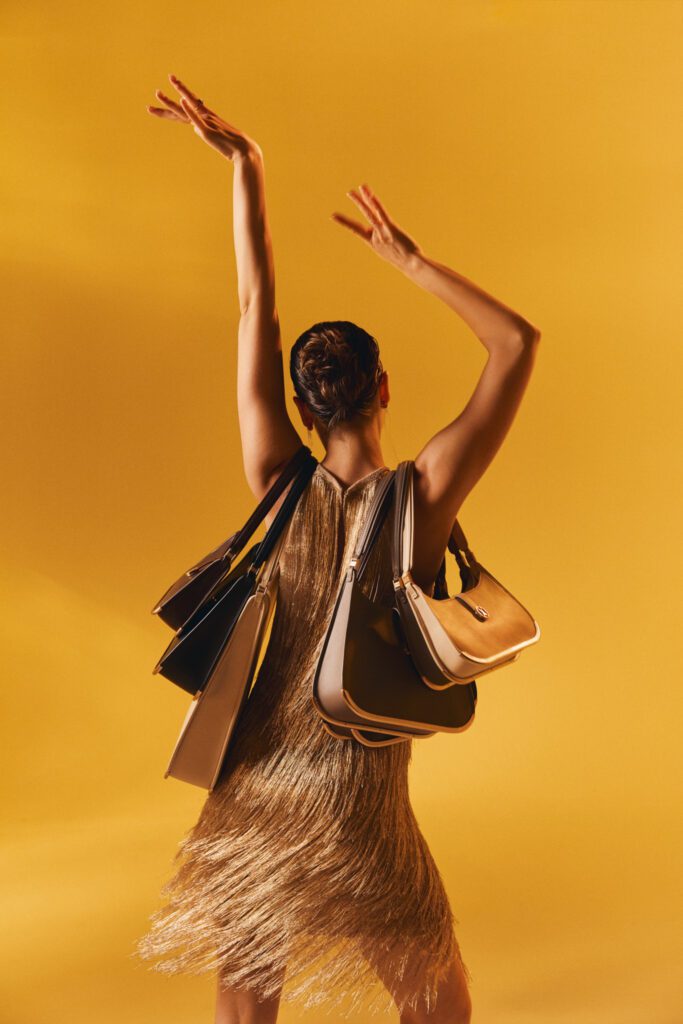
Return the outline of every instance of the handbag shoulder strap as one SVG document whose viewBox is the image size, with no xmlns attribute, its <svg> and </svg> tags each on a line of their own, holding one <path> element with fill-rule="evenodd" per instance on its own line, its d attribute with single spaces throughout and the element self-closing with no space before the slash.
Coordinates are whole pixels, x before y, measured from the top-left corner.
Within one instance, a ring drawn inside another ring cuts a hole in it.
<svg viewBox="0 0 683 1024">
<path fill-rule="evenodd" d="M 294 510 L 302 493 L 308 484 L 310 479 L 318 464 L 310 449 L 306 449 L 307 453 L 302 465 L 298 466 L 295 478 L 285 498 L 274 519 L 256 550 L 252 563 L 252 570 L 257 571 L 270 555 L 285 525 L 288 521 Z"/>
<path fill-rule="evenodd" d="M 347 565 L 350 571 L 355 571 L 358 580 L 362 577 L 371 551 L 378 536 L 381 527 L 388 512 L 393 492 L 395 471 L 391 470 L 383 476 L 375 491 L 364 522 L 358 537 L 352 557 Z"/>
<path fill-rule="evenodd" d="M 392 569 L 395 580 L 412 571 L 414 526 L 414 460 L 406 460 L 398 464 L 396 472 L 396 493 L 392 539 Z M 455 556 L 464 587 L 469 584 L 474 567 L 479 564 L 467 541 L 464 531 L 456 517 L 448 541 L 448 549 Z M 467 555 L 466 560 L 461 552 Z"/>
<path fill-rule="evenodd" d="M 289 521 L 280 532 L 279 536 L 275 541 L 268 556 L 264 560 L 263 567 L 258 580 L 257 590 L 266 591 L 279 568 L 279 561 L 281 552 L 286 542 L 292 520 L 291 515 Z"/>
<path fill-rule="evenodd" d="M 285 465 L 280 474 L 260 501 L 243 526 L 232 534 L 219 545 L 186 571 L 185 576 L 193 576 L 218 560 L 231 563 L 245 546 L 257 528 L 300 468 L 312 454 L 310 448 L 302 444 Z"/>
<path fill-rule="evenodd" d="M 274 505 L 287 486 L 303 466 L 308 464 L 312 455 L 311 449 L 303 443 L 285 465 L 277 478 L 265 494 L 240 530 L 234 534 L 230 546 L 230 550 L 233 556 L 241 551 L 262 521 Z"/>
<path fill-rule="evenodd" d="M 304 463 L 299 468 L 292 485 L 274 519 L 261 541 L 254 546 L 254 552 L 250 557 L 248 572 L 255 578 L 262 565 L 270 559 L 262 574 L 265 583 L 274 571 L 278 562 L 282 544 L 278 546 L 272 558 L 270 557 L 282 535 L 285 526 L 295 508 L 301 494 L 307 485 L 318 463 L 308 448 Z M 208 601 L 220 588 L 232 569 L 228 568 L 225 573 L 219 575 L 204 597 L 203 602 Z"/>
</svg>

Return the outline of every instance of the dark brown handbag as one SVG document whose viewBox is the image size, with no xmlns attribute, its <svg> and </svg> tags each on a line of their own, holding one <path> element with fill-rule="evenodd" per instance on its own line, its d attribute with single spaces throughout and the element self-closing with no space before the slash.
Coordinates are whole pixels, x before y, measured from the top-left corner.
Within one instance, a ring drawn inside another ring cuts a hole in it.
<svg viewBox="0 0 683 1024">
<path fill-rule="evenodd" d="M 368 741 L 379 732 L 386 735 L 378 741 L 385 744 L 393 734 L 396 742 L 411 737 L 426 737 L 438 731 L 459 732 L 469 727 L 474 719 L 477 696 L 475 682 L 438 691 L 425 685 L 412 660 L 396 607 L 367 597 L 360 586 L 369 555 L 384 520 L 394 499 L 395 472 L 391 471 L 382 478 L 373 498 L 367 518 L 340 588 L 313 678 L 312 696 L 315 707 L 332 732 L 347 729 L 361 742 Z"/>
<path fill-rule="evenodd" d="M 197 694 L 206 684 L 247 604 L 256 592 L 260 572 L 274 549 L 317 465 L 309 449 L 304 447 L 305 459 L 298 458 L 293 481 L 272 523 L 260 543 L 256 544 L 232 567 L 232 560 L 256 528 L 256 516 L 262 518 L 273 504 L 272 492 L 281 493 L 280 480 L 276 481 L 243 528 L 227 546 L 216 562 L 209 555 L 203 562 L 202 579 L 215 578 L 199 604 L 178 629 L 153 670 L 193 695 Z M 291 478 L 291 471 L 287 468 L 282 472 Z M 219 565 L 223 572 L 216 573 L 214 565 Z"/>
</svg>

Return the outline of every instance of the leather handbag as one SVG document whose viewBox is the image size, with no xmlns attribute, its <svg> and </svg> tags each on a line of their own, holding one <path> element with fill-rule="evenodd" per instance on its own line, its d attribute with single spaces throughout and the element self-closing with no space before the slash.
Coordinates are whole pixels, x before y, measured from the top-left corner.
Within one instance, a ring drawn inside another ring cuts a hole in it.
<svg viewBox="0 0 683 1024">
<path fill-rule="evenodd" d="M 443 691 L 457 684 L 468 684 L 475 678 L 516 661 L 521 652 L 540 639 L 540 627 L 529 611 L 475 557 L 456 518 L 447 548 L 456 556 L 463 582 L 462 593 L 442 599 L 426 595 L 411 577 L 414 528 L 414 462 L 402 461 L 396 469 L 394 531 L 392 547 L 392 566 L 397 609 L 413 662 L 423 681 L 430 689 Z"/>
<path fill-rule="evenodd" d="M 188 569 L 168 588 L 151 611 L 175 630 L 180 628 L 229 568 L 233 559 L 243 548 L 300 468 L 309 463 L 312 457 L 311 449 L 303 443 L 283 468 L 281 473 L 241 529 L 237 531 Z M 256 551 L 255 546 L 250 553 Z"/>
<path fill-rule="evenodd" d="M 254 546 L 233 569 L 229 564 L 225 577 L 217 577 L 201 603 L 180 627 L 156 669 L 186 690 L 192 689 L 194 696 L 164 774 L 211 791 L 216 785 L 232 736 L 248 697 L 263 641 L 275 607 L 279 574 L 279 557 L 295 507 L 317 464 L 308 449 L 308 457 L 300 465 L 282 504 L 260 544 Z M 282 493 L 277 480 L 240 533 L 244 544 L 253 531 L 255 515 L 263 517 L 272 505 L 272 493 Z M 230 550 L 238 554 L 240 544 L 236 541 Z"/>
<path fill-rule="evenodd" d="M 473 723 L 477 698 L 476 683 L 438 690 L 425 686 L 413 662 L 396 605 L 368 597 L 360 586 L 370 552 L 394 498 L 395 470 L 381 478 L 340 588 L 313 676 L 312 695 L 314 705 L 331 733 L 344 736 L 347 730 L 360 742 L 376 745 L 432 735 L 437 731 L 461 732 Z"/>
<path fill-rule="evenodd" d="M 259 576 L 318 463 L 304 445 L 307 454 L 304 460 L 299 459 L 295 477 L 273 521 L 262 540 L 254 546 L 233 566 L 233 560 L 256 527 L 255 516 L 263 518 L 273 504 L 272 493 L 281 493 L 280 480 L 276 481 L 242 529 L 224 547 L 223 553 L 215 559 L 209 555 L 201 564 L 202 590 L 207 579 L 213 581 L 196 608 L 178 628 L 153 670 L 194 696 L 206 683 L 232 631 L 251 597 L 257 589 Z M 174 612 L 179 608 L 174 598 L 171 603 Z M 292 475 L 287 467 L 282 474 Z M 191 604 L 199 591 L 195 589 Z M 182 585 L 176 593 L 183 593 Z"/>
<path fill-rule="evenodd" d="M 183 781 L 212 791 L 218 779 L 235 728 L 248 697 L 261 645 L 275 606 L 277 587 L 278 557 L 287 532 L 283 531 L 262 566 L 257 583 L 237 618 L 205 686 L 197 692 L 187 713 L 163 778 L 171 776 Z"/>
</svg>

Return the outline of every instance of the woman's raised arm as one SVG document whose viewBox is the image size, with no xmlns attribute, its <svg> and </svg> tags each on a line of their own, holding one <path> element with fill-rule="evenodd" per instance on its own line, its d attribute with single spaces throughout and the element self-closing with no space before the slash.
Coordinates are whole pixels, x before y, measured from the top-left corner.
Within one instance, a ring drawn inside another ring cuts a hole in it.
<svg viewBox="0 0 683 1024">
<path fill-rule="evenodd" d="M 303 443 L 286 410 L 283 356 L 279 321 L 276 305 L 272 248 L 265 203 L 264 166 L 260 150 L 256 149 L 235 161 L 233 185 L 233 205 L 234 241 L 237 265 L 240 312 L 238 336 L 237 396 L 245 475 L 258 500 L 271 484 L 281 467 Z"/>
<path fill-rule="evenodd" d="M 290 458 L 302 443 L 286 409 L 281 338 L 275 299 L 274 265 L 265 199 L 263 154 L 257 143 L 245 133 L 223 119 L 174 75 L 169 79 L 180 94 L 179 103 L 157 90 L 156 94 L 167 106 L 146 108 L 155 116 L 192 126 L 199 137 L 234 165 L 233 184 L 233 226 L 240 312 L 237 367 L 237 403 L 245 473 L 252 492 L 259 500 L 276 477 L 279 467 Z"/>
<path fill-rule="evenodd" d="M 462 317 L 488 351 L 488 357 L 478 381 L 462 411 L 426 442 L 415 459 L 415 472 L 428 478 L 429 503 L 445 503 L 453 520 L 465 498 L 483 474 L 507 435 L 519 407 L 533 368 L 540 332 L 536 327 L 457 272 L 420 253 L 413 253 L 407 259 L 402 270 L 413 282 L 440 298 Z"/>
<path fill-rule="evenodd" d="M 446 546 L 449 534 L 462 502 L 489 465 L 511 427 L 533 369 L 540 332 L 533 324 L 460 274 L 424 255 L 415 241 L 394 223 L 377 197 L 366 185 L 347 193 L 367 218 L 368 224 L 360 224 L 336 213 L 334 217 L 360 237 L 379 255 L 397 267 L 412 281 L 441 299 L 462 317 L 488 351 L 488 358 L 476 386 L 462 411 L 426 442 L 415 458 L 415 524 L 414 575 L 417 581 L 433 579 Z"/>
</svg>

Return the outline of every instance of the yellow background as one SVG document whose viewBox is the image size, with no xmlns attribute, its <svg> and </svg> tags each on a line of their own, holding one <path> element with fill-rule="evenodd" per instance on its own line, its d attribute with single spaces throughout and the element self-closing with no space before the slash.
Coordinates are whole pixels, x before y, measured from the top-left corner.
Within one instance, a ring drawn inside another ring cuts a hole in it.
<svg viewBox="0 0 683 1024">
<path fill-rule="evenodd" d="M 543 336 L 534 375 L 513 428 L 489 470 L 466 501 L 461 518 L 476 555 L 527 604 L 542 626 L 542 640 L 513 666 L 480 682 L 477 718 L 469 731 L 416 744 L 411 779 L 414 808 L 445 878 L 473 982 L 474 1021 L 483 1024 L 673 1024 L 683 1018 L 680 966 L 680 529 L 681 321 L 675 241 L 680 235 L 681 4 L 669 2 L 257 3 L 14 3 L 3 4 L 3 328 L 2 523 L 4 610 L 2 1019 L 10 1024 L 210 1021 L 215 993 L 211 977 L 163 977 L 128 955 L 157 902 L 177 842 L 199 813 L 203 791 L 161 777 L 187 705 L 186 694 L 150 671 L 171 635 L 149 609 L 177 574 L 239 526 L 254 505 L 241 466 L 235 398 L 237 300 L 231 217 L 232 168 L 186 127 L 154 120 L 145 110 L 172 71 L 263 146 L 285 355 L 299 332 L 318 319 L 353 319 L 377 336 L 392 389 L 384 452 L 388 465 L 409 457 L 462 408 L 484 364 L 484 348 L 453 312 L 411 283 L 328 217 L 333 210 L 357 212 L 344 192 L 365 180 L 429 255 L 459 270 L 540 326 Z M 314 1019 L 285 1005 L 281 1020 Z"/>
</svg>

